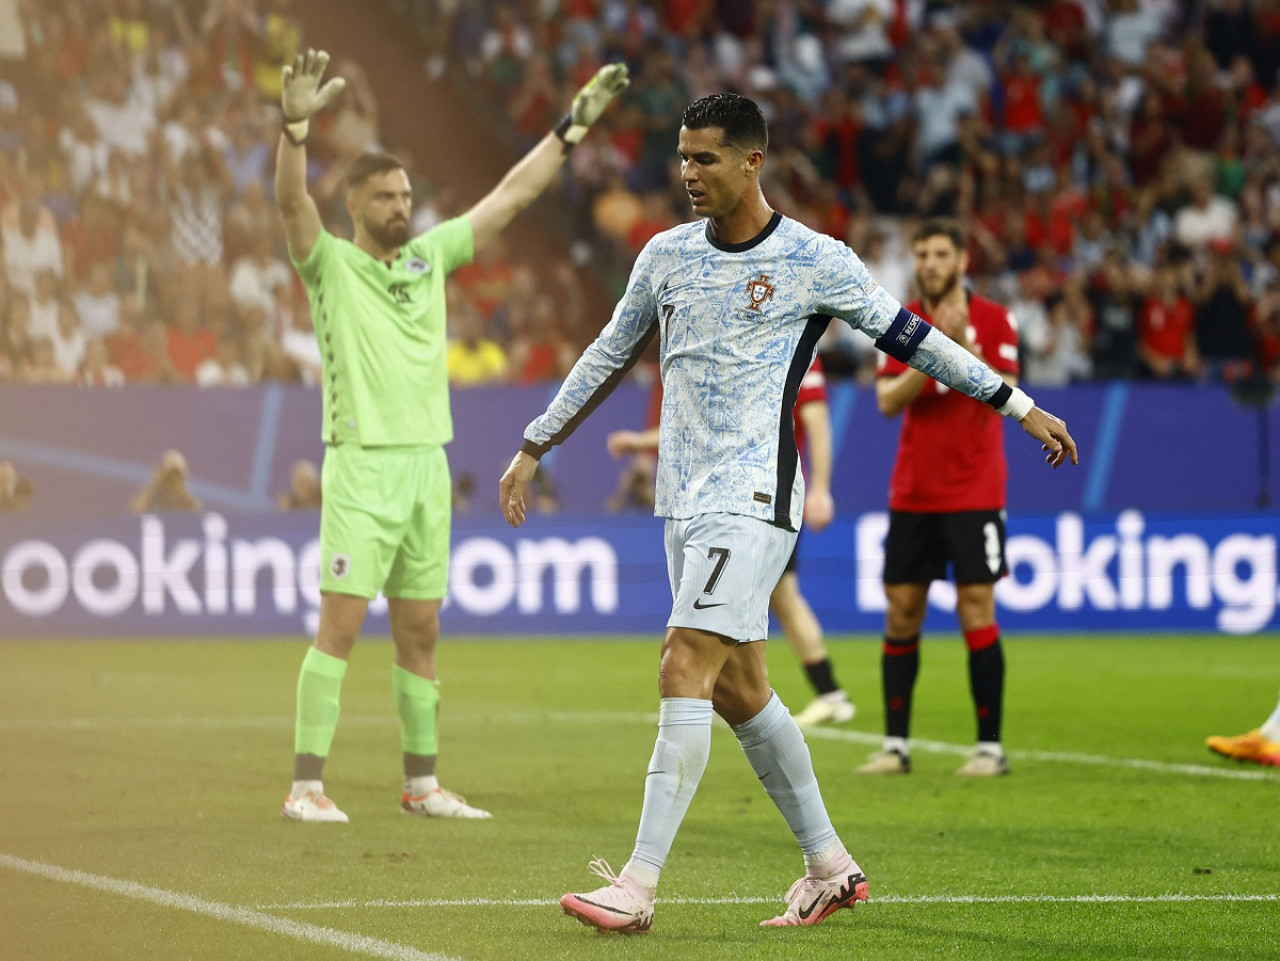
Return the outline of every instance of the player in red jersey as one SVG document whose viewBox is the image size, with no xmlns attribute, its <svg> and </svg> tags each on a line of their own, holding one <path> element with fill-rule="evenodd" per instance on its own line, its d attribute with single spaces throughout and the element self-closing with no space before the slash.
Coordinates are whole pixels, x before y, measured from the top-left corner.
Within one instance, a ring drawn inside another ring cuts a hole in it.
<svg viewBox="0 0 1280 961">
<path fill-rule="evenodd" d="M 994 584 L 1005 572 L 1005 492 L 1007 472 L 1001 418 L 992 408 L 956 392 L 887 355 L 881 355 L 876 388 L 879 408 L 886 416 L 904 415 L 890 486 L 890 524 L 885 546 L 884 575 L 887 608 L 882 667 L 887 732 L 883 747 L 858 769 L 859 773 L 907 773 L 910 769 L 908 741 L 912 693 L 919 667 L 919 644 L 931 581 L 944 577 L 949 563 L 956 585 L 956 613 L 967 645 L 970 686 L 977 714 L 978 744 L 959 774 L 977 776 L 1001 775 L 1009 771 L 1000 738 L 1005 662 L 995 615 Z M 1014 387 L 1019 372 L 1017 330 L 1009 310 L 966 291 L 963 281 L 968 262 L 962 230 L 952 221 L 937 219 L 924 222 L 913 235 L 915 273 L 921 299 L 908 306 L 997 370 Z"/>
</svg>

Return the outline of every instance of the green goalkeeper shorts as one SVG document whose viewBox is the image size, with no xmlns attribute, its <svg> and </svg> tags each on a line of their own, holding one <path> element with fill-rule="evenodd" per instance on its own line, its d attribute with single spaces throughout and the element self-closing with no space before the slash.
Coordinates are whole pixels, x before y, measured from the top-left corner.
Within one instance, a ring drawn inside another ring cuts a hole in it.
<svg viewBox="0 0 1280 961">
<path fill-rule="evenodd" d="M 438 446 L 365 448 L 350 444 L 327 447 L 322 470 L 321 549 L 321 591 L 374 598 L 380 590 L 388 597 L 430 600 L 442 599 L 447 590 L 452 493 L 448 464 L 444 449 Z"/>
</svg>

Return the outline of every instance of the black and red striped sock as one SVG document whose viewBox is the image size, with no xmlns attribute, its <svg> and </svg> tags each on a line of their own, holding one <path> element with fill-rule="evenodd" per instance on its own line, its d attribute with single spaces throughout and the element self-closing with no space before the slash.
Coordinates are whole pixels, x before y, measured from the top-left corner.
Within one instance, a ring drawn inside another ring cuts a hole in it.
<svg viewBox="0 0 1280 961">
<path fill-rule="evenodd" d="M 1001 722 L 1005 666 L 998 625 L 993 625 L 966 632 L 964 636 L 968 652 L 969 681 L 977 718 L 977 740 L 981 742 L 999 742 L 1001 738 Z"/>
<path fill-rule="evenodd" d="M 919 651 L 920 635 L 916 634 L 908 638 L 896 639 L 885 636 L 882 651 L 882 682 L 886 719 L 886 736 L 906 739 L 909 732 L 912 694 L 919 668 Z"/>
</svg>

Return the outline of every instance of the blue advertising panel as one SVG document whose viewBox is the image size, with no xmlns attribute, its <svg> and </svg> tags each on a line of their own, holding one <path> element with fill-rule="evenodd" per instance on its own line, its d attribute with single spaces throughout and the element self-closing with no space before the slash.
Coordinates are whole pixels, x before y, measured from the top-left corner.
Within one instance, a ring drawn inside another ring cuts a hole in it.
<svg viewBox="0 0 1280 961">
<path fill-rule="evenodd" d="M 201 514 L 47 518 L 11 514 L 0 523 L 0 637 L 61 636 L 301 636 L 313 632 L 319 601 L 318 517 L 313 513 L 267 515 L 208 511 Z M 1012 574 L 998 585 L 999 619 L 1006 632 L 1198 630 L 1244 633 L 1280 629 L 1277 613 L 1277 547 L 1280 518 L 1258 513 L 1195 515 L 1133 511 L 1087 514 L 1073 512 L 1010 518 L 1008 548 Z M 545 635 L 662 633 L 670 603 L 659 521 L 646 515 L 536 515 L 517 532 L 495 519 L 460 518 L 454 532 L 449 596 L 441 619 L 449 634 Z M 800 571 L 802 586 L 828 632 L 881 632 L 884 605 L 880 576 L 887 515 L 872 511 L 840 518 L 827 531 L 801 537 Z M 929 630 L 954 630 L 954 588 L 941 582 L 932 588 Z M 375 601 L 367 630 L 386 632 L 385 601 Z"/>
</svg>

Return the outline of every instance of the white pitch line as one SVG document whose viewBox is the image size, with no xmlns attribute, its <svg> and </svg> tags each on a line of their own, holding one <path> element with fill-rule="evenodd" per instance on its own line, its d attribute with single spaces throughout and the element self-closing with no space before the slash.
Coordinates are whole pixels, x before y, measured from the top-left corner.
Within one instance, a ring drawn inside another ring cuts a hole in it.
<svg viewBox="0 0 1280 961">
<path fill-rule="evenodd" d="M 447 955 L 422 951 L 408 946 L 317 925 L 275 917 L 259 910 L 241 907 L 78 870 L 70 869 L 0 853 L 0 867 L 62 883 L 72 884 L 155 904 L 167 908 L 180 910 L 299 940 L 341 949 L 351 953 L 398 961 L 459 961 Z"/>
<path fill-rule="evenodd" d="M 139 729 L 239 729 L 291 727 L 295 721 L 292 715 L 247 717 L 92 718 L 0 719 L 0 731 L 97 731 L 114 728 Z M 1013 748 L 1007 751 L 1010 760 L 1109 767 L 1158 773 L 1243 781 L 1280 781 L 1280 772 L 1189 764 L 1069 752 Z M 594 712 L 550 711 L 505 713 L 463 712 L 448 715 L 450 720 L 462 724 L 491 722 L 527 725 L 537 723 L 577 724 L 656 724 L 657 714 L 647 712 Z M 882 742 L 882 735 L 833 727 L 811 727 L 805 729 L 805 737 L 877 746 Z M 971 745 L 912 738 L 910 743 L 913 751 L 961 756 L 973 750 Z M 394 718 L 389 714 L 343 716 L 343 726 L 393 726 Z M 717 727 L 728 731 L 727 725 L 717 719 Z"/>
<path fill-rule="evenodd" d="M 1151 771 L 1156 773 L 1175 774 L 1235 780 L 1260 781 L 1280 781 L 1280 772 L 1273 773 L 1263 770 L 1248 770 L 1156 761 L 1147 759 L 1115 757 L 1069 752 L 1022 749 L 1008 749 L 1006 753 L 1011 761 L 1025 761 L 1112 767 Z M 826 727 L 810 727 L 803 730 L 807 738 L 833 740 L 879 746 L 883 739 L 881 735 Z M 911 751 L 956 755 L 966 755 L 972 751 L 972 746 L 911 738 L 910 743 Z"/>
<path fill-rule="evenodd" d="M 1280 902 L 1280 894 L 1226 894 L 1212 895 L 1168 893 L 1157 895 L 1131 895 L 1109 894 L 1079 895 L 886 895 L 873 897 L 863 908 L 880 905 L 960 904 L 1051 904 L 1213 902 L 1235 903 Z M 260 911 L 285 911 L 371 908 L 509 907 L 546 907 L 558 904 L 558 900 L 541 898 L 527 899 L 464 898 L 460 899 L 416 899 L 400 900 L 384 899 L 286 903 L 257 905 Z M 719 906 L 734 905 L 778 904 L 784 900 L 779 896 L 727 896 L 714 898 L 671 897 L 655 899 L 658 904 Z"/>
</svg>

